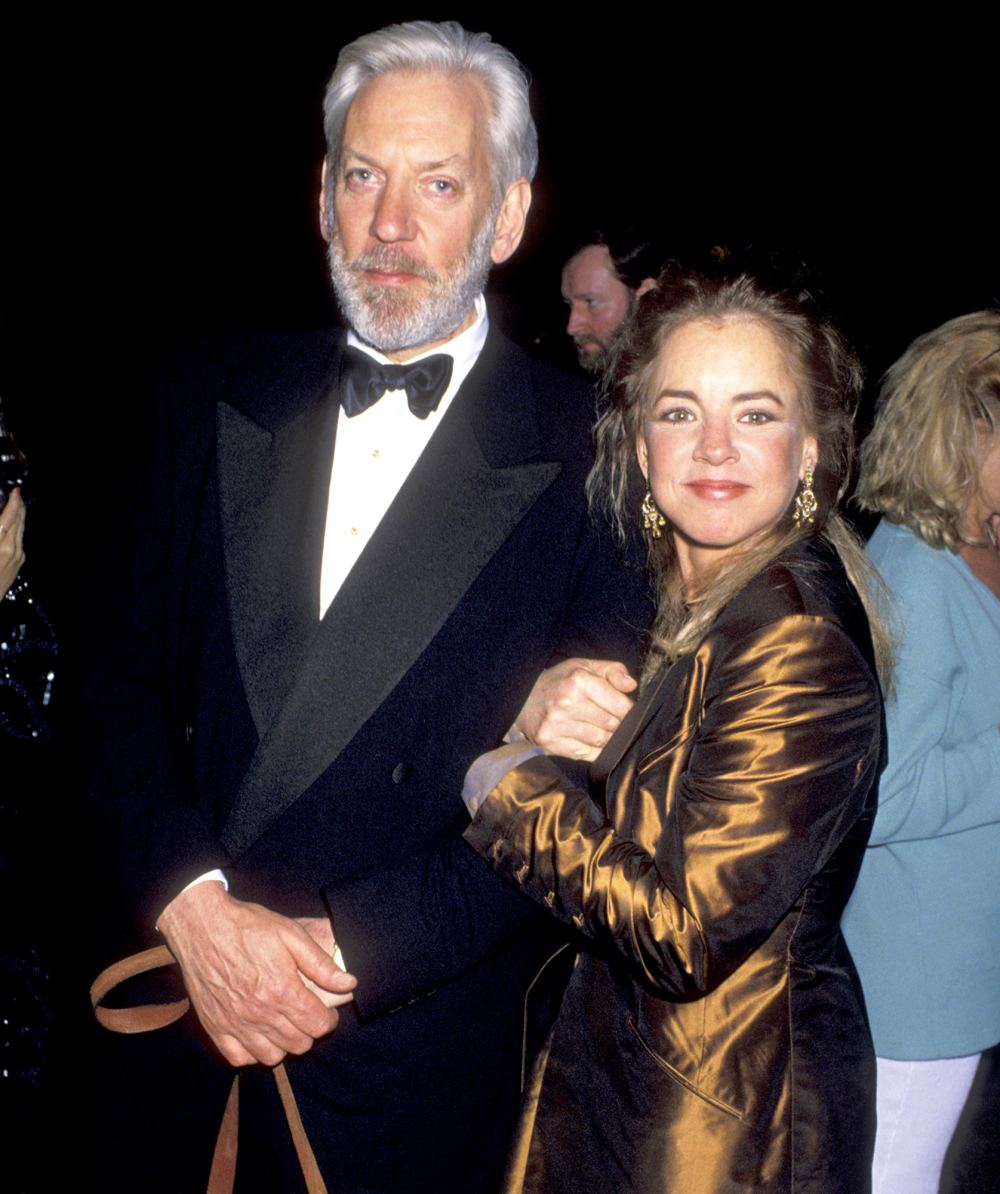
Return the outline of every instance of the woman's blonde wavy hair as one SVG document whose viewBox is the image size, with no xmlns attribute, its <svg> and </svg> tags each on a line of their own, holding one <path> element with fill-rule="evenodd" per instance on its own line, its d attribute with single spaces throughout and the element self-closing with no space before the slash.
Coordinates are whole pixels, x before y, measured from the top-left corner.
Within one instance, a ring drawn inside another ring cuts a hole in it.
<svg viewBox="0 0 1000 1194">
<path fill-rule="evenodd" d="M 587 483 L 592 508 L 607 510 L 623 538 L 634 532 L 643 485 L 636 457 L 636 445 L 662 347 L 674 331 L 692 321 L 754 320 L 768 328 L 785 350 L 788 364 L 797 385 L 808 432 L 817 438 L 818 455 L 813 486 L 819 505 L 813 524 L 794 525 L 791 506 L 775 527 L 749 548 L 724 560 L 694 595 L 683 589 L 671 533 L 649 543 L 649 554 L 658 604 L 644 673 L 647 677 L 663 663 L 692 652 L 728 601 L 775 558 L 797 542 L 819 533 L 835 546 L 868 611 L 879 670 L 887 687 L 891 655 L 889 639 L 870 596 L 880 585 L 853 532 L 838 511 L 849 482 L 854 455 L 853 417 L 861 391 L 862 373 L 858 359 L 831 323 L 809 312 L 800 300 L 765 286 L 747 273 L 715 277 L 666 267 L 655 289 L 645 294 L 609 370 L 604 407 L 595 430 L 596 461 Z"/>
<path fill-rule="evenodd" d="M 982 311 L 960 316 L 917 338 L 885 375 L 872 430 L 861 448 L 861 472 L 855 500 L 865 509 L 881 513 L 892 522 L 909 527 L 931 546 L 958 552 L 966 541 L 980 543 L 962 532 L 960 523 L 979 486 L 978 437 L 985 425 L 995 435 L 1000 421 L 1000 311 Z"/>
</svg>

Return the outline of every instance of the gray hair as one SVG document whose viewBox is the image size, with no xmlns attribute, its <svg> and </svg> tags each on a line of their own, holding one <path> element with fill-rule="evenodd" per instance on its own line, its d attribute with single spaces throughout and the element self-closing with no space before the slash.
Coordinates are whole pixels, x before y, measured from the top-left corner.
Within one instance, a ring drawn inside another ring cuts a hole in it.
<svg viewBox="0 0 1000 1194">
<path fill-rule="evenodd" d="M 537 133 L 530 111 L 527 74 L 512 53 L 492 41 L 487 33 L 470 33 L 454 20 L 441 23 L 418 21 L 390 26 L 362 36 L 342 49 L 326 91 L 324 101 L 324 128 L 327 144 L 327 171 L 338 167 L 348 109 L 362 86 L 372 77 L 394 70 L 427 71 L 451 74 L 474 74 L 486 90 L 490 107 L 489 130 L 493 204 L 497 210 L 507 188 L 520 176 L 532 180 L 537 166 Z M 333 187 L 329 187 L 327 208 L 332 223 Z"/>
</svg>

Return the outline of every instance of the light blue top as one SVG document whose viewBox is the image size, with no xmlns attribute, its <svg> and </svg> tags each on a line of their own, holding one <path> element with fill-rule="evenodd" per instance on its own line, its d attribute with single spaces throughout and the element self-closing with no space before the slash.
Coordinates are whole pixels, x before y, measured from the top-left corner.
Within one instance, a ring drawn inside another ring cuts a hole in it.
<svg viewBox="0 0 1000 1194">
<path fill-rule="evenodd" d="M 910 530 L 881 521 L 867 549 L 897 604 L 896 698 L 887 703 L 889 762 L 881 780 L 879 810 L 859 879 L 842 927 L 862 979 L 877 1055 L 902 1061 L 971 1055 L 1000 1041 L 1000 608 L 1000 600 L 949 550 L 934 550 Z"/>
</svg>

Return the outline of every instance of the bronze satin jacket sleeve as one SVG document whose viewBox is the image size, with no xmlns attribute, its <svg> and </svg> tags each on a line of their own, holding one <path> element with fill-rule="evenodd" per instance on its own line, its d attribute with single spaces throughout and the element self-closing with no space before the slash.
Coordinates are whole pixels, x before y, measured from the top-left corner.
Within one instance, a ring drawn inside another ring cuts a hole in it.
<svg viewBox="0 0 1000 1194">
<path fill-rule="evenodd" d="M 838 626 L 821 618 L 796 614 L 768 624 L 735 641 L 710 633 L 693 656 L 674 665 L 685 670 L 680 687 L 664 681 L 668 697 L 608 779 L 607 815 L 582 791 L 570 786 L 551 759 L 534 759 L 509 773 L 490 795 L 465 835 L 474 848 L 531 897 L 599 942 L 611 945 L 664 995 L 694 995 L 714 988 L 771 933 L 861 813 L 880 745 L 880 704 L 877 682 L 856 647 Z"/>
</svg>

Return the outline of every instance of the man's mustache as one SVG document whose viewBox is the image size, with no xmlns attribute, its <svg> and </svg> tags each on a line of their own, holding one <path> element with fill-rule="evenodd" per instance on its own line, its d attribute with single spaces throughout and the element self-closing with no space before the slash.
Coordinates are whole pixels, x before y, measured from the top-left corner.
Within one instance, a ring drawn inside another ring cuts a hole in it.
<svg viewBox="0 0 1000 1194">
<path fill-rule="evenodd" d="M 355 258 L 347 268 L 356 273 L 371 271 L 386 273 L 406 273 L 435 284 L 440 280 L 437 274 L 427 265 L 409 256 L 404 250 L 391 246 L 379 246 Z"/>
</svg>

